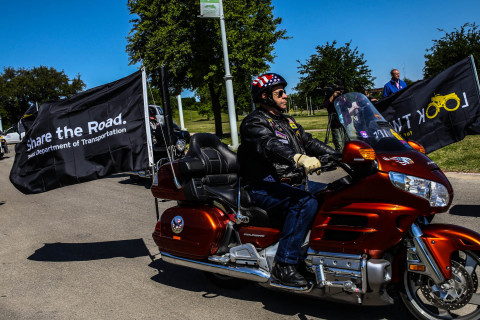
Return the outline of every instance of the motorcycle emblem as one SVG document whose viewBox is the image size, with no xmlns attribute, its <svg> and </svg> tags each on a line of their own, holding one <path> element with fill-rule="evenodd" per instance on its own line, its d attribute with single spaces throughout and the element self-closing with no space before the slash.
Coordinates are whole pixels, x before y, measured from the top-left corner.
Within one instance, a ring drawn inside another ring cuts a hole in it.
<svg viewBox="0 0 480 320">
<path fill-rule="evenodd" d="M 183 232 L 182 231 L 184 227 L 184 221 L 182 217 L 180 216 L 176 216 L 172 219 L 171 224 L 171 228 L 173 232 L 177 234 L 181 232 Z"/>
<path fill-rule="evenodd" d="M 394 157 L 386 158 L 388 157 L 383 157 L 383 160 L 390 161 L 394 161 L 400 164 L 406 166 L 404 165 L 409 165 L 414 163 L 415 162 L 411 159 L 406 157 Z"/>
</svg>

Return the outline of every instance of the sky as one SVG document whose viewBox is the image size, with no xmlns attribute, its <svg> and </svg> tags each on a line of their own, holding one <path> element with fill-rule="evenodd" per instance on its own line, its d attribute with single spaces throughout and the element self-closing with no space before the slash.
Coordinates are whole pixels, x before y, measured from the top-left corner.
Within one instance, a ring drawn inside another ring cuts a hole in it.
<svg viewBox="0 0 480 320">
<path fill-rule="evenodd" d="M 292 89 L 298 82 L 298 60 L 303 63 L 316 52 L 315 48 L 335 41 L 341 46 L 350 41 L 362 53 L 375 78 L 375 87 L 382 87 L 390 78 L 390 70 L 395 67 L 400 71 L 402 79 L 406 77 L 415 81 L 423 78 L 423 71 L 425 50 L 433 45 L 432 40 L 441 38 L 445 33 L 439 32 L 439 28 L 450 32 L 468 22 L 480 24 L 480 0 L 397 1 L 309 0 L 298 1 L 284 0 L 273 0 L 274 16 L 283 18 L 280 28 L 287 30 L 287 34 L 291 39 L 278 41 L 275 47 L 275 60 L 270 70 L 284 76 Z M 132 28 L 131 19 L 125 0 L 84 0 L 80 1 L 50 0 L 0 0 L 0 72 L 5 67 L 32 68 L 40 65 L 62 70 L 71 78 L 79 74 L 89 89 L 124 77 L 137 70 L 139 65 L 129 65 L 129 57 L 126 51 L 127 37 Z M 184 92 L 181 96 L 190 96 L 190 92 Z"/>
</svg>

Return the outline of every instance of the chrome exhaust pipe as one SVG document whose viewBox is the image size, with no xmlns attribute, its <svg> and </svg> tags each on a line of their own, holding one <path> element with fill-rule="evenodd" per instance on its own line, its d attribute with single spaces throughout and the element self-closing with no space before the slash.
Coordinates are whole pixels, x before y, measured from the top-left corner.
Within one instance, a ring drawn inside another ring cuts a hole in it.
<svg viewBox="0 0 480 320">
<path fill-rule="evenodd" d="M 262 283 L 267 282 L 270 278 L 270 274 L 263 270 L 237 266 L 239 267 L 233 267 L 208 263 L 200 261 L 192 260 L 180 257 L 174 256 L 165 252 L 161 252 L 161 258 L 166 262 L 199 270 L 223 275 L 231 277 L 236 278 Z"/>
</svg>

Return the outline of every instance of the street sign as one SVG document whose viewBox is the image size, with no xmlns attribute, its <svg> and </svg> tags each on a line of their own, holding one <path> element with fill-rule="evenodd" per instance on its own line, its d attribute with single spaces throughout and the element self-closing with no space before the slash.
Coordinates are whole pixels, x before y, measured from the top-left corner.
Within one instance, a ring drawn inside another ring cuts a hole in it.
<svg viewBox="0 0 480 320">
<path fill-rule="evenodd" d="M 219 0 L 200 0 L 200 17 L 205 18 L 220 18 L 220 5 Z"/>
</svg>

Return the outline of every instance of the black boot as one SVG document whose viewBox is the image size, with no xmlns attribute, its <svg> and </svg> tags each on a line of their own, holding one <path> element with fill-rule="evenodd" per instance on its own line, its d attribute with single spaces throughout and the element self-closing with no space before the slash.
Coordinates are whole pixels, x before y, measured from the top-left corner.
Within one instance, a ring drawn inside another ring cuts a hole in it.
<svg viewBox="0 0 480 320">
<path fill-rule="evenodd" d="M 282 284 L 287 286 L 298 287 L 303 287 L 307 285 L 307 281 L 301 274 L 296 271 L 295 265 L 290 264 L 286 264 L 281 262 L 276 261 L 274 266 L 272 270 L 272 276 Z"/>
</svg>

